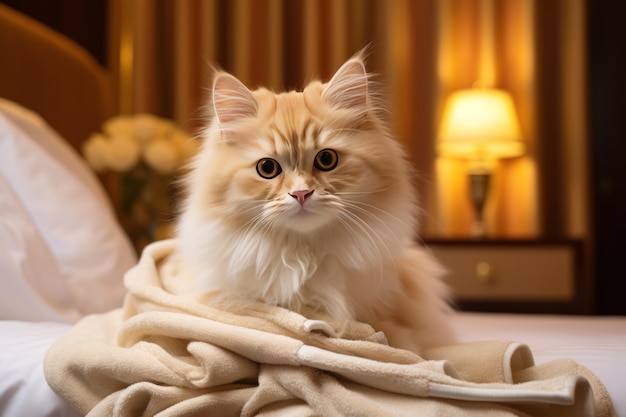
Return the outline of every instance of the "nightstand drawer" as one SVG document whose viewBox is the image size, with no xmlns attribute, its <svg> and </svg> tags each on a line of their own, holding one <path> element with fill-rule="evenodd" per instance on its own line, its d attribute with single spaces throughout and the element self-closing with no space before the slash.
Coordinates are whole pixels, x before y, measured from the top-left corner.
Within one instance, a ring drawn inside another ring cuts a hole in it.
<svg viewBox="0 0 626 417">
<path fill-rule="evenodd" d="M 574 253 L 569 246 L 542 247 L 492 246 L 432 246 L 433 252 L 449 271 L 447 281 L 452 288 L 456 297 L 465 300 L 477 299 L 484 300 L 555 300 L 567 301 L 572 300 L 575 295 Z"/>
<path fill-rule="evenodd" d="M 557 241 L 507 240 L 431 240 L 426 243 L 433 253 L 448 270 L 446 281 L 451 288 L 455 304 L 460 310 L 527 313 L 587 313 L 589 309 L 583 294 L 584 276 L 583 242 L 576 240 Z"/>
</svg>

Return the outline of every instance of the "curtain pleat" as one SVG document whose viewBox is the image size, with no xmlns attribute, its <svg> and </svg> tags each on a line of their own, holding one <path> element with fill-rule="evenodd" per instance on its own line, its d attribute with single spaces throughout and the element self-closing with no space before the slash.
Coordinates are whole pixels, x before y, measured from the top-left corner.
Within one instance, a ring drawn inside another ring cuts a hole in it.
<svg viewBox="0 0 626 417">
<path fill-rule="evenodd" d="M 562 176 L 565 190 L 564 203 L 567 215 L 561 225 L 561 229 L 569 235 L 578 237 L 583 236 L 588 232 L 587 223 L 591 217 L 589 206 L 590 174 L 589 153 L 591 148 L 587 142 L 588 136 L 587 116 L 588 112 L 588 98 L 586 86 L 586 81 L 588 77 L 587 66 L 581 64 L 587 61 L 587 50 L 585 29 L 586 25 L 585 15 L 587 11 L 584 0 L 571 0 L 569 6 L 563 10 L 563 21 L 561 38 L 565 40 L 561 57 L 562 61 L 561 94 L 563 116 L 559 119 L 564 139 L 564 147 L 569 157 L 564 160 Z"/>
</svg>

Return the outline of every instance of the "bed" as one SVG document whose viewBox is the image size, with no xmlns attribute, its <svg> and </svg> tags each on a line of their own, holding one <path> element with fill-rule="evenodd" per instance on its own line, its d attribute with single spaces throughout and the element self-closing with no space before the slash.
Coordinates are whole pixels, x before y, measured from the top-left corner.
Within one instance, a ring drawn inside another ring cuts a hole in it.
<svg viewBox="0 0 626 417">
<path fill-rule="evenodd" d="M 86 52 L 63 37 L 0 4 L 0 53 L 4 57 L 0 69 L 0 247 L 0 416 L 73 416 L 81 414 L 50 388 L 44 375 L 44 358 L 51 346 L 74 329 L 78 320 L 117 309 L 123 304 L 126 291 L 123 282 L 124 274 L 138 262 L 133 248 L 117 221 L 113 204 L 114 192 L 89 169 L 79 154 L 80 144 L 112 114 L 112 96 L 107 74 Z M 626 317 L 608 317 L 505 314 L 458 312 L 451 318 L 459 341 L 511 340 L 528 345 L 537 365 L 566 357 L 584 366 L 603 382 L 618 415 L 626 416 L 626 389 L 622 381 L 626 371 Z"/>
</svg>

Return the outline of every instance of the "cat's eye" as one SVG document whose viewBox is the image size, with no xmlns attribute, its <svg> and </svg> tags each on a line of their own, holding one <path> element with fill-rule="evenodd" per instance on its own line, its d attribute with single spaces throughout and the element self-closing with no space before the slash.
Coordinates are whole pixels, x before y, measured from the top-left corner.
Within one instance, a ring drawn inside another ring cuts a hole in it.
<svg viewBox="0 0 626 417">
<path fill-rule="evenodd" d="M 317 153 L 315 158 L 314 165 L 316 168 L 322 171 L 329 171 L 333 169 L 337 166 L 338 160 L 338 156 L 337 152 L 331 149 L 324 149 Z"/>
<path fill-rule="evenodd" d="M 263 158 L 257 162 L 256 169 L 258 174 L 262 177 L 266 179 L 270 179 L 274 178 L 279 175 L 283 171 L 279 163 L 273 159 L 269 158 Z"/>
</svg>

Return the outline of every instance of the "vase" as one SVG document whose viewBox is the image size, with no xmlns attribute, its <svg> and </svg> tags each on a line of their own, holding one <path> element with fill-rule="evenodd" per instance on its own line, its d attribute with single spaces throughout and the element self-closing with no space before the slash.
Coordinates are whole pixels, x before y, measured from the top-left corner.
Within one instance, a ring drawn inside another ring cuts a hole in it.
<svg viewBox="0 0 626 417">
<path fill-rule="evenodd" d="M 173 179 L 171 175 L 161 175 L 144 166 L 140 165 L 122 176 L 121 190 L 122 194 L 122 213 L 123 219 L 122 224 L 130 238 L 138 255 L 150 243 L 172 237 L 174 217 L 173 202 Z"/>
</svg>

